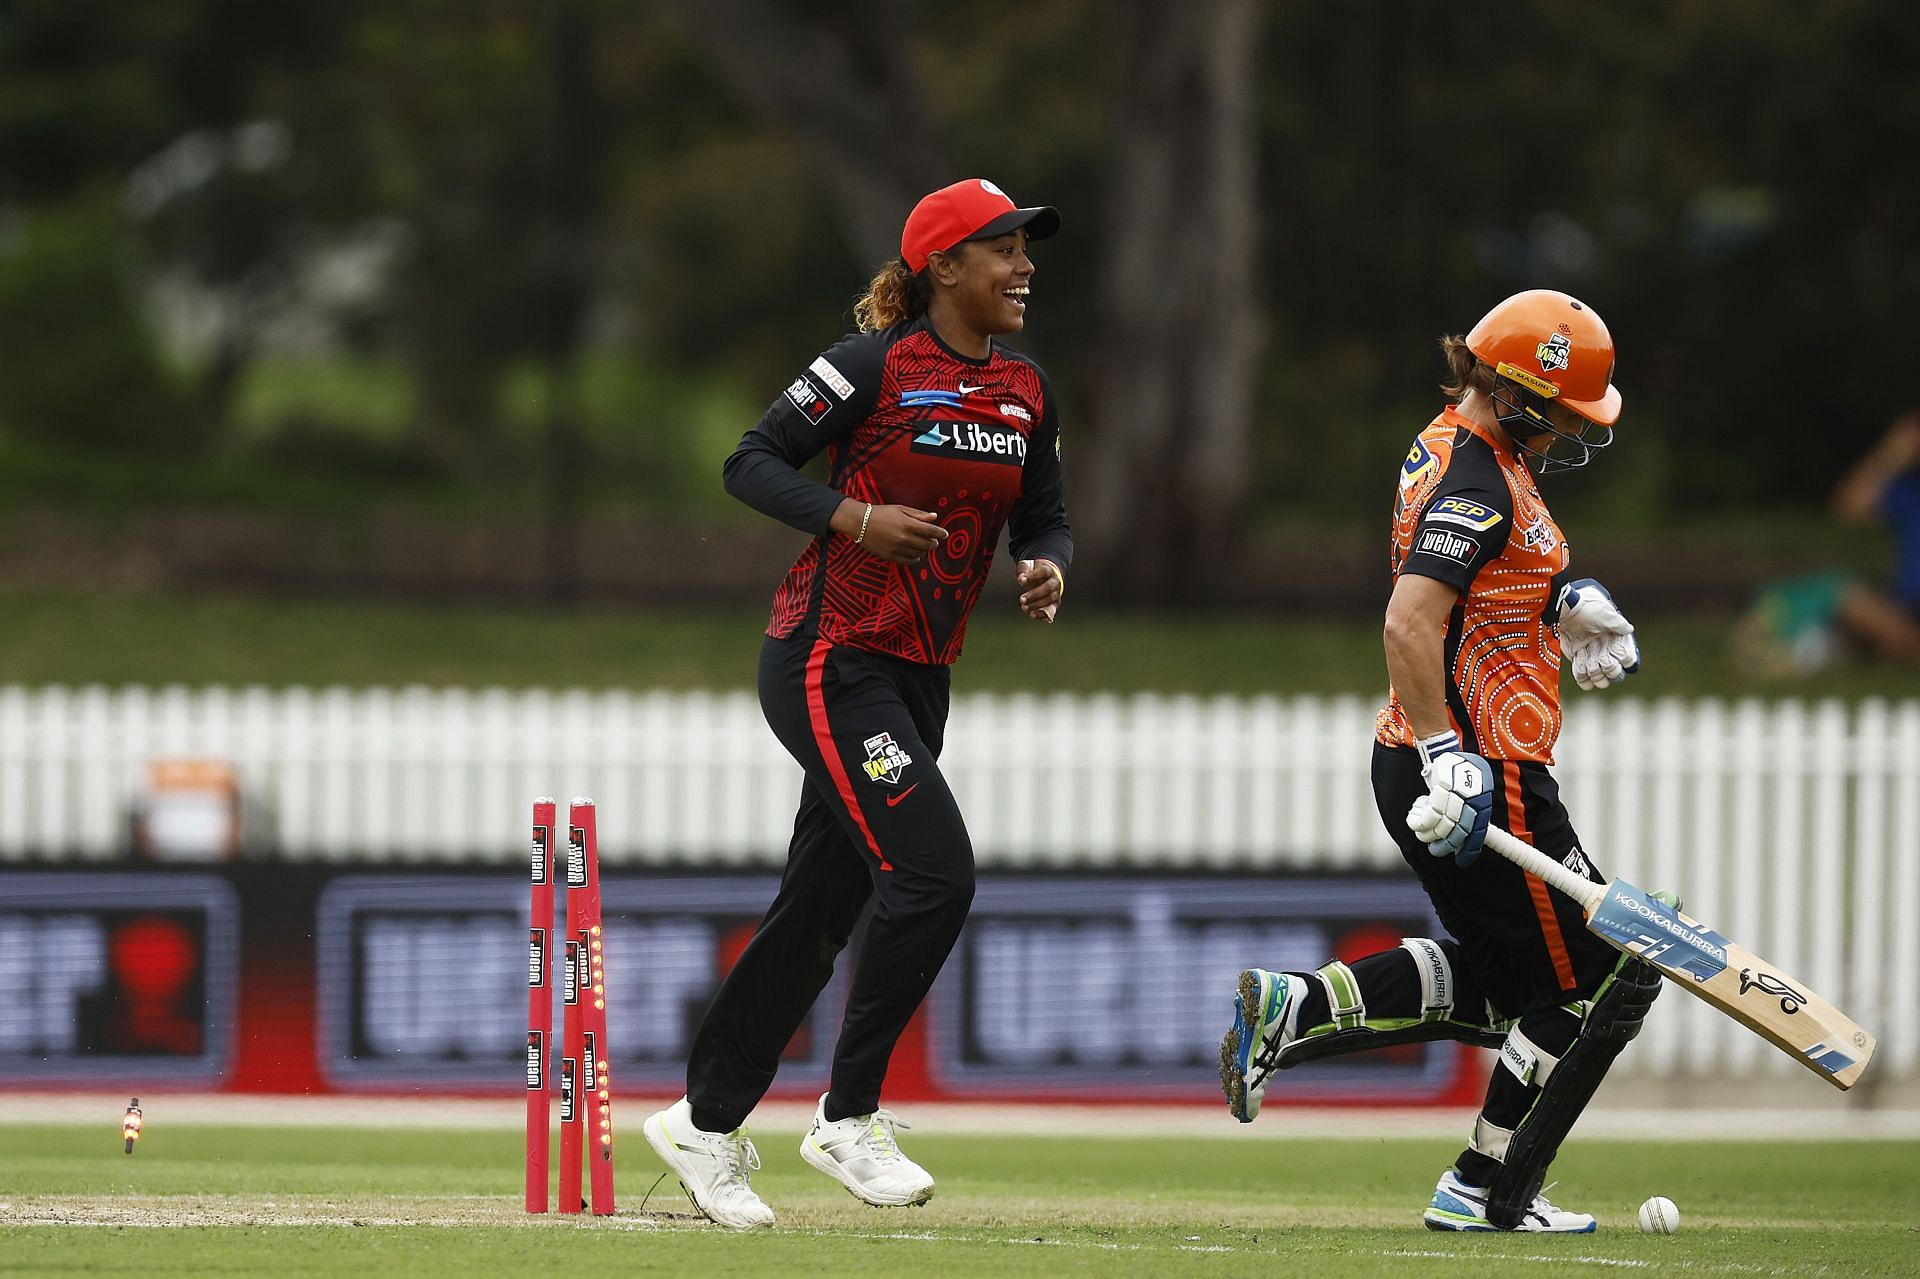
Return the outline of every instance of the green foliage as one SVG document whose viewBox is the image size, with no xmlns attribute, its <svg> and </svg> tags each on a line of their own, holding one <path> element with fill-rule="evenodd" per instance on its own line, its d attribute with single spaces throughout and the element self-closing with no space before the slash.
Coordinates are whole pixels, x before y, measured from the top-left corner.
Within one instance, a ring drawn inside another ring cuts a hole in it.
<svg viewBox="0 0 1920 1279">
<path fill-rule="evenodd" d="M 200 448 L 206 441 L 202 425 L 161 367 L 131 285 L 128 246 L 113 210 L 98 200 L 21 215 L 11 232 L 0 236 L 0 421 L 15 438 L 98 449 L 113 448 L 145 452 Z"/>
<path fill-rule="evenodd" d="M 525 362 L 512 369 L 504 382 L 502 411 L 516 455 L 539 459 L 540 466 L 554 465 L 552 431 L 563 424 L 580 432 L 578 447 L 588 461 L 578 479 L 593 506 L 735 510 L 720 483 L 721 463 L 764 409 L 731 380 L 682 379 L 618 353 L 589 353 L 555 374 Z"/>
<path fill-rule="evenodd" d="M 608 503 L 694 507 L 715 502 L 714 467 L 788 376 L 844 331 L 875 248 L 855 241 L 830 179 L 844 158 L 800 126 L 819 103 L 753 103 L 675 17 L 681 6 L 505 0 L 264 6 L 241 0 L 19 0 L 0 13 L 0 427 L 37 450 L 202 452 L 260 478 L 291 471 L 385 485 L 455 503 L 538 500 L 538 455 L 562 448 Z M 1888 0 L 1616 6 L 1603 20 L 1562 0 L 1519 0 L 1490 15 L 1362 0 L 1271 8 L 1260 52 L 1260 277 L 1270 333 L 1254 398 L 1255 469 L 1248 523 L 1383 512 L 1394 459 L 1437 404 L 1437 335 L 1462 330 L 1504 293 L 1545 283 L 1587 296 L 1614 326 L 1627 409 L 1620 442 L 1561 513 L 1602 526 L 1652 528 L 1695 513 L 1816 506 L 1858 445 L 1913 394 L 1887 358 L 1920 292 L 1920 184 L 1896 158 L 1920 145 L 1920 7 Z M 1124 9 L 1080 0 L 985 0 L 960 19 L 923 3 L 889 6 L 906 100 L 891 104 L 955 173 L 980 173 L 1065 210 L 1067 233 L 1041 247 L 1030 349 L 1054 374 L 1077 447 L 1099 448 L 1102 423 L 1084 417 L 1107 243 L 1108 170 L 1127 60 Z M 226 162 L 138 217 L 125 212 L 144 166 L 188 140 L 222 146 L 251 124 L 283 130 L 288 153 L 270 166 Z M 148 289 L 162 274 L 191 276 L 234 314 L 211 352 L 183 362 L 147 326 Z M 366 299 L 329 310 L 318 301 L 338 251 L 375 226 L 400 246 Z M 847 11 L 770 4 L 810 42 L 789 52 L 865 54 Z M 273 337 L 276 306 L 324 334 L 302 346 Z M 1154 246 L 1175 273 L 1185 245 Z"/>
</svg>

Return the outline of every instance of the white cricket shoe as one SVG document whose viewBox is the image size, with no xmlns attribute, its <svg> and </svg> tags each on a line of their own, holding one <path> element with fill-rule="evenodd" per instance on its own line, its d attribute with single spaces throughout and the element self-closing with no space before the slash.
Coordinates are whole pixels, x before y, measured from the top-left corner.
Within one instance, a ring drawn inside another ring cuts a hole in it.
<svg viewBox="0 0 1920 1279">
<path fill-rule="evenodd" d="M 1258 1115 L 1266 1087 L 1277 1067 L 1281 1051 L 1295 1037 L 1300 1007 L 1308 989 L 1303 977 L 1257 969 L 1244 970 L 1237 979 L 1234 1024 L 1223 1039 L 1220 1050 L 1220 1081 L 1231 1114 L 1245 1124 Z"/>
<path fill-rule="evenodd" d="M 1488 1220 L 1486 1213 L 1487 1189 L 1465 1185 L 1451 1167 L 1440 1179 L 1423 1218 L 1428 1229 L 1442 1231 L 1494 1232 L 1500 1229 Z M 1598 1224 L 1593 1216 L 1557 1208 L 1541 1194 L 1535 1198 L 1514 1232 L 1593 1233 Z"/>
<path fill-rule="evenodd" d="M 762 1167 L 757 1152 L 744 1127 L 726 1134 L 704 1132 L 693 1125 L 690 1104 L 685 1097 L 648 1117 L 642 1126 L 646 1139 L 679 1180 L 697 1209 L 717 1224 L 736 1229 L 768 1228 L 774 1224 L 774 1212 L 749 1186 L 750 1173 Z"/>
<path fill-rule="evenodd" d="M 933 1177 L 899 1150 L 894 1130 L 911 1127 L 887 1109 L 878 1109 L 870 1114 L 829 1121 L 824 1117 L 824 1093 L 812 1123 L 801 1144 L 801 1154 L 808 1164 L 838 1180 L 855 1197 L 872 1206 L 923 1205 L 933 1196 L 935 1185 Z"/>
</svg>

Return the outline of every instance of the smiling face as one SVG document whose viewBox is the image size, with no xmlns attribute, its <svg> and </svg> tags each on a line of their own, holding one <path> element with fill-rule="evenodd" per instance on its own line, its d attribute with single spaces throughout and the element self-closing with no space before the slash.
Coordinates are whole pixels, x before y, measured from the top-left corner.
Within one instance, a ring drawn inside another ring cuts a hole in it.
<svg viewBox="0 0 1920 1279">
<path fill-rule="evenodd" d="M 931 255 L 929 263 L 936 287 L 930 310 L 935 324 L 949 344 L 968 353 L 984 354 L 988 337 L 1022 330 L 1035 265 L 1026 254 L 1026 230 L 1018 230 L 989 240 L 963 242 L 951 251 Z"/>
</svg>

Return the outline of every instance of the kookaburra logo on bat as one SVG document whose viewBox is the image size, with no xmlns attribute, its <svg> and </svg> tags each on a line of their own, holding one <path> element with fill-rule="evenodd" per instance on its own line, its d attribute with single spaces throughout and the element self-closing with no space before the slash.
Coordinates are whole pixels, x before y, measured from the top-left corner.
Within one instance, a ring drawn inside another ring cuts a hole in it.
<svg viewBox="0 0 1920 1279">
<path fill-rule="evenodd" d="M 1756 973 L 1750 969 L 1742 969 L 1740 973 L 1740 994 L 1745 995 L 1750 988 L 1758 988 L 1766 994 L 1779 998 L 1783 1013 L 1794 1014 L 1806 1003 L 1808 997 L 1772 974 L 1762 972 Z"/>
</svg>

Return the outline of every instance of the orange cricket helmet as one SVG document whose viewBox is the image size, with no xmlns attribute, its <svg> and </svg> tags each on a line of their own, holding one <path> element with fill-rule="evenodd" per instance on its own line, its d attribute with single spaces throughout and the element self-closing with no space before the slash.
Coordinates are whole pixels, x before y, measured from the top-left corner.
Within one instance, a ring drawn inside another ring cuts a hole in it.
<svg viewBox="0 0 1920 1279">
<path fill-rule="evenodd" d="M 1616 356 L 1610 332 L 1598 315 L 1578 300 L 1555 290 L 1537 289 L 1513 295 L 1492 308 L 1466 336 L 1468 349 L 1497 373 L 1494 396 L 1497 417 L 1522 451 L 1539 460 L 1541 472 L 1583 466 L 1594 450 L 1610 445 L 1623 400 L 1611 381 Z M 1545 410 L 1549 403 L 1558 403 L 1589 424 L 1571 432 L 1554 423 Z M 1543 448 L 1528 443 L 1544 433 L 1568 444 L 1569 449 L 1555 453 L 1552 440 Z"/>
</svg>

